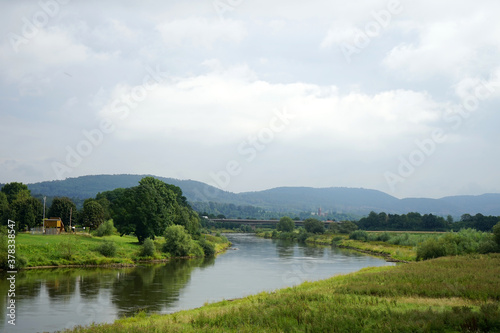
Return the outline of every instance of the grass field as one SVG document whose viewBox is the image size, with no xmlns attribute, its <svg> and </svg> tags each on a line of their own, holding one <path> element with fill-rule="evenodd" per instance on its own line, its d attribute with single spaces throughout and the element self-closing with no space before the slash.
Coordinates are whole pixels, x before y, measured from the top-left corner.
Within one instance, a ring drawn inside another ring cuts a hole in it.
<svg viewBox="0 0 500 333">
<path fill-rule="evenodd" d="M 158 250 L 155 253 L 154 257 L 142 258 L 140 255 L 142 248 L 139 244 L 136 237 L 130 236 L 125 236 L 121 237 L 116 235 L 101 237 L 93 237 L 87 234 L 36 235 L 20 233 L 16 237 L 16 243 L 18 260 L 23 260 L 26 267 L 54 266 L 75 265 L 104 265 L 119 264 L 128 265 L 140 260 L 164 260 L 168 259 L 169 255 Z M 116 247 L 116 254 L 110 257 L 106 257 L 99 252 L 97 248 L 106 242 L 113 242 Z M 220 252 L 230 244 L 220 242 L 216 244 L 216 251 Z M 164 241 L 162 236 L 155 239 L 156 249 L 160 249 Z M 216 242 L 218 237 L 209 235 L 210 240 Z"/>
<path fill-rule="evenodd" d="M 236 300 L 209 304 L 201 308 L 172 314 L 147 316 L 143 312 L 133 317 L 119 320 L 114 323 L 75 328 L 72 332 L 107 333 L 116 332 L 332 332 L 500 332 L 500 254 L 449 257 L 389 267 L 368 268 L 355 273 L 316 282 L 307 282 L 299 286 L 256 295 Z"/>
</svg>

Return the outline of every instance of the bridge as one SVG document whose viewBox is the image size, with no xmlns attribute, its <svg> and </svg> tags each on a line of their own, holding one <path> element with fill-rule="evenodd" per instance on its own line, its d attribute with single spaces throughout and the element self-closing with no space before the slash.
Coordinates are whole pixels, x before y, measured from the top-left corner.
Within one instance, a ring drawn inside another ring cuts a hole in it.
<svg viewBox="0 0 500 333">
<path fill-rule="evenodd" d="M 210 219 L 208 220 L 213 222 L 228 223 L 232 223 L 241 225 L 258 226 L 276 226 L 279 222 L 279 220 L 265 220 L 243 219 Z M 293 220 L 293 221 L 297 227 L 299 226 L 303 226 L 305 221 L 301 220 Z M 334 221 L 323 221 L 325 225 L 326 229 L 332 223 L 338 223 Z"/>
</svg>

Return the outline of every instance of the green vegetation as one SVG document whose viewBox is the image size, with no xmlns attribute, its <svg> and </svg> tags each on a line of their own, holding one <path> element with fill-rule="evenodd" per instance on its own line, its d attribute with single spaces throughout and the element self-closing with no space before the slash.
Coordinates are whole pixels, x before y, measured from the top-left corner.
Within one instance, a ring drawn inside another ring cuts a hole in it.
<svg viewBox="0 0 500 333">
<path fill-rule="evenodd" d="M 305 220 L 304 221 L 304 226 L 305 230 L 309 233 L 317 234 L 321 234 L 325 233 L 324 222 L 318 220 L 313 218 L 309 218 Z"/>
<path fill-rule="evenodd" d="M 294 222 L 290 217 L 286 216 L 285 216 L 280 219 L 278 224 L 277 225 L 277 231 L 290 232 L 291 232 L 294 230 L 295 226 Z"/>
<path fill-rule="evenodd" d="M 116 233 L 117 232 L 116 228 L 115 228 L 112 220 L 109 220 L 99 225 L 93 234 L 98 237 L 109 236 L 110 236 Z"/>
<path fill-rule="evenodd" d="M 141 246 L 133 236 L 119 236 L 115 235 L 103 237 L 94 237 L 88 234 L 34 235 L 19 232 L 16 236 L 16 263 L 20 266 L 17 268 L 28 267 L 78 265 L 105 265 L 118 264 L 131 265 L 138 261 L 146 259 L 153 260 L 166 260 L 176 255 L 157 250 L 163 248 L 165 242 L 162 236 L 153 241 L 149 239 Z M 204 235 L 214 247 L 215 252 L 221 252 L 230 245 L 227 238 L 210 235 Z M 7 246 L 5 230 L 0 233 L 0 255 L 2 259 L 0 263 L 0 268 L 6 268 Z M 204 256 L 203 249 L 196 243 L 195 248 L 187 255 L 200 257 Z"/>
<path fill-rule="evenodd" d="M 438 238 L 431 238 L 423 242 L 418 246 L 417 253 L 417 260 L 423 260 L 445 256 L 479 253 L 484 253 L 497 252 L 500 248 L 500 246 L 494 241 L 494 234 L 477 231 L 473 229 L 463 229 L 456 233 L 447 233 Z"/>
<path fill-rule="evenodd" d="M 133 317 L 118 320 L 112 324 L 102 324 L 84 328 L 78 327 L 67 332 L 98 332 L 102 333 L 121 332 L 199 332 L 289 332 L 294 331 L 327 332 L 382 332 L 459 331 L 487 332 L 500 330 L 500 254 L 440 258 L 428 261 L 390 267 L 367 268 L 355 273 L 316 282 L 307 282 L 295 287 L 269 292 L 231 301 L 224 301 L 207 305 L 201 308 L 164 315 L 148 316 L 142 312 Z"/>
<path fill-rule="evenodd" d="M 147 239 L 146 239 L 142 245 L 141 253 L 140 256 L 143 257 L 154 257 L 156 250 L 156 248 L 153 240 L 149 238 Z"/>
<path fill-rule="evenodd" d="M 431 214 L 422 215 L 415 212 L 400 215 L 396 214 L 376 213 L 372 211 L 368 216 L 361 219 L 356 223 L 360 229 L 367 230 L 388 230 L 411 231 L 458 231 L 461 229 L 470 228 L 482 231 L 490 231 L 494 225 L 500 221 L 500 217 L 496 216 L 485 216 L 477 213 L 474 217 L 469 214 L 463 214 L 459 222 L 454 222 L 451 216 L 445 218 Z"/>
<path fill-rule="evenodd" d="M 197 250 L 195 247 L 195 243 L 185 229 L 184 226 L 178 225 L 173 225 L 166 228 L 165 233 L 165 243 L 163 247 L 163 251 L 171 254 L 177 257 L 182 257 L 186 256 L 193 255 L 193 252 Z"/>
</svg>

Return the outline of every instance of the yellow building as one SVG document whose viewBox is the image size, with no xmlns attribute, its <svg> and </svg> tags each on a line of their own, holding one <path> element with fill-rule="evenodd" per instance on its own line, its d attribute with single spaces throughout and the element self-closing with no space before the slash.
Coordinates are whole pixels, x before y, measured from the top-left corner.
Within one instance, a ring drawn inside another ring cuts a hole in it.
<svg viewBox="0 0 500 333">
<path fill-rule="evenodd" d="M 45 234 L 59 234 L 64 231 L 64 225 L 60 217 L 52 217 L 48 219 L 44 219 L 44 224 Z"/>
</svg>

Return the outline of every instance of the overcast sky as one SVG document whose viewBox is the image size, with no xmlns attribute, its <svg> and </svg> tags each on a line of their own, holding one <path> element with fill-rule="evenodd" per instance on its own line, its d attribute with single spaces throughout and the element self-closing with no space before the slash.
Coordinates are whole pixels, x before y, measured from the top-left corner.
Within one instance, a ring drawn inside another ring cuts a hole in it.
<svg viewBox="0 0 500 333">
<path fill-rule="evenodd" d="M 377 189 L 398 197 L 440 197 L 449 195 L 500 192 L 500 19 L 500 1 L 349 1 L 241 0 L 165 1 L 93 1 L 43 0 L 39 1 L 2 1 L 0 15 L 0 128 L 2 140 L 0 148 L 0 183 L 19 181 L 28 183 L 94 174 L 146 174 L 202 181 L 232 192 L 261 190 L 279 186 L 354 187 Z"/>
</svg>

